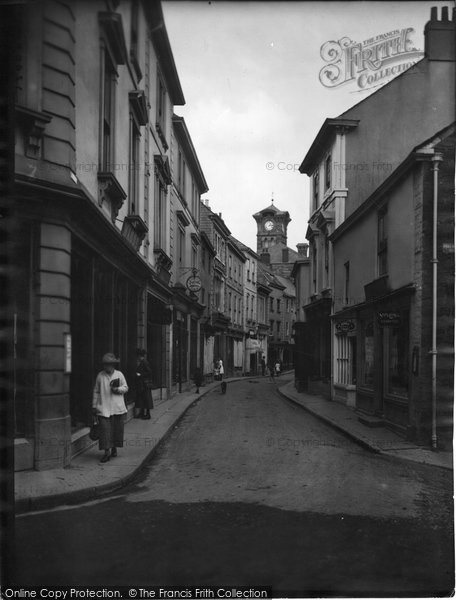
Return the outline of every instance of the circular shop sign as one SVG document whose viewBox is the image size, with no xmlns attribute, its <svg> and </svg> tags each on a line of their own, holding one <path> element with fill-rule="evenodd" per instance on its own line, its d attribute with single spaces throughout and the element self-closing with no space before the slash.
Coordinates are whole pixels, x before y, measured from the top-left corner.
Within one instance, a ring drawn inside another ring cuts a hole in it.
<svg viewBox="0 0 456 600">
<path fill-rule="evenodd" d="M 186 285 L 187 289 L 191 292 L 196 293 L 200 291 L 202 286 L 202 283 L 200 278 L 192 275 L 187 280 Z"/>
</svg>

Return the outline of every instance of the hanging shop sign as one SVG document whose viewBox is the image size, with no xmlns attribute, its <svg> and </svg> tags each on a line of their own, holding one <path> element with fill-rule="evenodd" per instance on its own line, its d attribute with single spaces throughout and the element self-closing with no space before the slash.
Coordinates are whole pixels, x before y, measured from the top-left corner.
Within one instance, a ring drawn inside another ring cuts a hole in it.
<svg viewBox="0 0 456 600">
<path fill-rule="evenodd" d="M 335 325 L 336 331 L 339 333 L 347 333 L 355 331 L 356 327 L 356 323 L 355 320 L 351 319 L 344 319 L 346 320 L 337 321 Z"/>
<path fill-rule="evenodd" d="M 198 276 L 192 275 L 187 279 L 186 284 L 186 286 L 189 291 L 193 293 L 198 293 L 201 289 L 202 285 L 202 281 L 201 280 Z"/>
<path fill-rule="evenodd" d="M 401 321 L 400 313 L 393 311 L 381 311 L 383 312 L 378 312 L 377 317 L 379 325 L 386 326 L 390 326 L 399 325 Z"/>
</svg>

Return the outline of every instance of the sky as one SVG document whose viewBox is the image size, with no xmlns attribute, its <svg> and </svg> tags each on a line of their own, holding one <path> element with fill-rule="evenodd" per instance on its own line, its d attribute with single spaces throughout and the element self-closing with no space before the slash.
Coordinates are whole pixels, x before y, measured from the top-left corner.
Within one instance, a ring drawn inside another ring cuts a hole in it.
<svg viewBox="0 0 456 600">
<path fill-rule="evenodd" d="M 347 38 L 360 43 L 381 34 L 413 27 L 408 37 L 413 47 L 422 52 L 424 48 L 423 26 L 429 19 L 431 6 L 443 6 L 448 6 L 451 16 L 452 2 L 326 2 L 301 1 L 291 2 L 209 2 L 164 0 L 163 7 L 165 22 L 187 105 L 175 107 L 175 113 L 185 118 L 209 188 L 205 195 L 213 211 L 220 213 L 234 236 L 255 250 L 257 227 L 252 215 L 274 202 L 280 210 L 288 210 L 292 220 L 288 229 L 288 245 L 293 248 L 305 239 L 308 218 L 309 180 L 298 168 L 325 119 L 337 116 L 378 89 L 372 86 L 362 90 L 355 81 L 331 88 L 321 84 L 319 73 L 326 64 L 320 54 L 323 44 Z"/>
</svg>

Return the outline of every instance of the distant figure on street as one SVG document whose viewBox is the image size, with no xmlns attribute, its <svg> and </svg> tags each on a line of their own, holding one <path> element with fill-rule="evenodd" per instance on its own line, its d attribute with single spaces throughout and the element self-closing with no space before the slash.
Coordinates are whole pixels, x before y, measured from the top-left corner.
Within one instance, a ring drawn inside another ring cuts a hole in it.
<svg viewBox="0 0 456 600">
<path fill-rule="evenodd" d="M 277 378 L 280 374 L 281 370 L 281 366 L 280 361 L 276 361 L 276 362 L 274 366 L 275 375 Z"/>
<path fill-rule="evenodd" d="M 202 372 L 200 368 L 196 368 L 193 378 L 194 382 L 196 386 L 196 392 L 198 395 L 200 391 L 199 389 L 202 385 L 203 381 L 203 377 Z"/>
<path fill-rule="evenodd" d="M 105 450 L 100 462 L 104 463 L 117 456 L 117 448 L 123 447 L 125 415 L 127 411 L 124 395 L 129 389 L 123 373 L 115 369 L 120 360 L 111 353 L 106 353 L 102 359 L 102 370 L 97 375 L 94 388 L 92 408 L 94 416 L 98 419 L 100 427 L 99 450 Z"/>
<path fill-rule="evenodd" d="M 262 376 L 264 377 L 266 372 L 266 362 L 264 356 L 261 361 Z"/>
<path fill-rule="evenodd" d="M 224 370 L 223 362 L 221 358 L 220 358 L 216 361 L 215 370 L 215 377 L 217 381 L 221 381 L 223 380 Z"/>
<path fill-rule="evenodd" d="M 215 377 L 217 381 L 221 381 L 221 389 L 223 394 L 227 393 L 226 392 L 227 384 L 223 379 L 224 373 L 224 368 L 222 359 L 221 358 L 217 361 L 215 369 Z"/>
<path fill-rule="evenodd" d="M 141 418 L 147 420 L 151 418 L 150 411 L 153 407 L 151 384 L 152 371 L 146 357 L 147 355 L 146 350 L 138 348 L 136 352 L 137 356 L 136 377 L 136 395 L 135 408 L 138 412 L 135 414 L 135 418 Z"/>
<path fill-rule="evenodd" d="M 275 373 L 275 369 L 273 361 L 270 361 L 268 364 L 268 369 L 270 377 L 273 381 Z"/>
</svg>

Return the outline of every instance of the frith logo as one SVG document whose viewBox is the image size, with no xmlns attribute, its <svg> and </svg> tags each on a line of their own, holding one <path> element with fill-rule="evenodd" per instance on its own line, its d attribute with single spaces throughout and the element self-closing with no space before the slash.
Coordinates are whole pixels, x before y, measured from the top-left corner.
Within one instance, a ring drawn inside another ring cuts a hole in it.
<svg viewBox="0 0 456 600">
<path fill-rule="evenodd" d="M 400 30 L 396 30 L 370 38 L 360 43 L 352 41 L 349 37 L 344 37 L 337 41 L 328 41 L 320 47 L 320 56 L 327 64 L 320 70 L 319 77 L 320 81 L 325 87 L 334 88 L 351 82 L 356 83 L 360 90 L 368 89 L 384 83 L 390 78 L 396 76 L 410 67 L 423 57 L 424 53 L 414 47 L 410 36 L 415 30 L 411 27 Z"/>
</svg>

